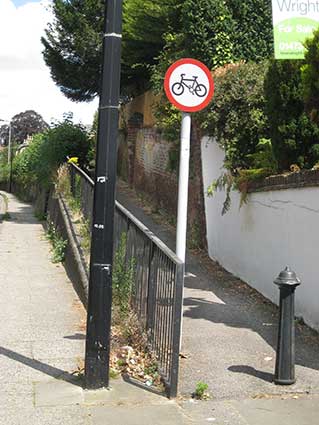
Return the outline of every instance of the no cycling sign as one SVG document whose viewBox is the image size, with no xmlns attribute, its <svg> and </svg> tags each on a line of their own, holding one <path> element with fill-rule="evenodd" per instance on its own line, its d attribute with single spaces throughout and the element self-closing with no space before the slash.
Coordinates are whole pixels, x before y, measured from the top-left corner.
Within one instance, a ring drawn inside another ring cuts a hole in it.
<svg viewBox="0 0 319 425">
<path fill-rule="evenodd" d="M 171 65 L 168 69 L 165 76 L 164 85 L 165 92 L 170 102 L 182 112 L 182 116 L 180 146 L 180 155 L 178 189 L 177 233 L 176 234 L 176 254 L 183 263 L 185 263 L 186 243 L 187 221 L 188 191 L 191 125 L 191 112 L 196 112 L 201 110 L 209 104 L 214 94 L 214 82 L 210 71 L 204 64 L 194 59 L 186 58 L 178 61 Z"/>
<path fill-rule="evenodd" d="M 165 92 L 170 102 L 180 110 L 186 112 L 196 112 L 206 107 L 210 102 L 213 96 L 214 90 L 214 82 L 210 71 L 204 64 L 194 59 L 186 58 L 178 61 L 171 65 L 167 71 L 165 76 L 164 85 Z"/>
</svg>

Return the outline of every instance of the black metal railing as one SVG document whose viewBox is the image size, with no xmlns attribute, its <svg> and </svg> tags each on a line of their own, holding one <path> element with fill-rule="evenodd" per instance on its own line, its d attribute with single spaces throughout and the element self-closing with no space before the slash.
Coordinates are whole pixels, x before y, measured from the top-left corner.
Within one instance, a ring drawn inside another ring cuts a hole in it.
<svg viewBox="0 0 319 425">
<path fill-rule="evenodd" d="M 85 219 L 89 222 L 90 228 L 92 224 L 93 198 L 94 192 L 94 182 L 90 176 L 74 163 L 70 163 L 69 169 L 70 183 L 71 194 L 77 203 L 81 210 Z"/>
<path fill-rule="evenodd" d="M 123 233 L 126 233 L 126 249 L 127 261 L 134 258 L 135 270 L 133 306 L 147 335 L 149 346 L 156 357 L 159 366 L 159 370 L 166 387 L 169 396 L 174 398 L 177 394 L 182 306 L 184 275 L 184 267 L 182 261 L 158 238 L 132 214 L 116 201 L 114 223 L 114 253 L 117 249 Z M 74 164 L 70 164 L 70 172 L 71 192 L 78 201 L 85 218 L 91 223 L 93 203 L 94 182 L 84 171 Z"/>
</svg>

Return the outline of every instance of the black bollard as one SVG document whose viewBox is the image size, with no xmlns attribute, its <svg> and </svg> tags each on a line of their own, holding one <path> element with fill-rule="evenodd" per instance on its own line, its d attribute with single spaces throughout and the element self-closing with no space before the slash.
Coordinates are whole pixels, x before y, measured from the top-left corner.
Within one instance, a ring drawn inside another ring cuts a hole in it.
<svg viewBox="0 0 319 425">
<path fill-rule="evenodd" d="M 290 385 L 295 383 L 295 335 L 294 312 L 294 293 L 297 286 L 301 283 L 294 272 L 287 266 L 273 282 L 280 287 L 280 304 L 279 319 L 278 340 L 276 362 L 274 383 L 281 385 Z"/>
</svg>

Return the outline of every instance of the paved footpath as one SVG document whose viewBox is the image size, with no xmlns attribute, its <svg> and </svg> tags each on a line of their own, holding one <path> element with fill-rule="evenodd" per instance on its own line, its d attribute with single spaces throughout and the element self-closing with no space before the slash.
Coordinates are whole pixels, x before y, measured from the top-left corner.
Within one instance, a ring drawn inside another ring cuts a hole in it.
<svg viewBox="0 0 319 425">
<path fill-rule="evenodd" d="M 235 370 L 230 376 L 239 377 L 235 384 L 242 380 L 242 398 L 233 389 L 222 386 L 219 394 L 216 387 L 212 392 L 213 400 L 194 402 L 189 396 L 189 388 L 194 388 L 194 382 L 200 379 L 211 382 L 210 373 L 222 384 L 222 374 L 228 383 L 225 366 L 219 373 L 212 357 L 201 360 L 201 348 L 206 349 L 208 334 L 201 345 L 197 345 L 197 355 L 187 342 L 191 331 L 185 318 L 184 330 L 186 335 L 183 343 L 190 356 L 182 364 L 182 390 L 184 396 L 175 401 L 168 401 L 165 397 L 143 390 L 119 379 L 111 382 L 111 390 L 87 391 L 82 389 L 82 379 L 78 377 L 77 370 L 83 366 L 85 327 L 85 312 L 62 266 L 53 264 L 50 260 L 50 246 L 45 238 L 42 224 L 36 220 L 31 206 L 21 202 L 9 194 L 8 214 L 0 225 L 0 425 L 150 425 L 199 425 L 211 423 L 218 425 L 318 425 L 319 409 L 319 397 L 315 391 L 318 371 L 315 357 L 311 368 L 310 359 L 314 354 L 306 344 L 304 357 L 305 381 L 299 377 L 300 387 L 293 388 L 293 394 L 264 394 L 254 398 L 245 394 L 255 387 L 244 379 L 243 369 Z M 247 355 L 241 354 L 240 361 L 250 364 L 249 347 L 253 338 L 241 334 L 243 327 L 229 322 L 225 323 L 219 310 L 221 328 L 214 344 L 210 339 L 212 351 L 224 356 L 226 364 L 231 351 L 235 361 L 240 338 Z M 201 327 L 205 322 L 209 322 L 215 335 L 214 322 L 206 319 L 193 317 L 188 320 L 196 324 L 199 337 L 203 331 Z M 199 284 L 192 290 L 205 292 L 191 292 L 193 298 L 213 297 L 210 287 L 203 291 Z M 227 341 L 227 328 L 240 331 L 237 339 L 230 334 Z M 256 340 L 261 339 L 256 329 L 247 324 L 245 328 L 256 334 Z M 264 377 L 251 373 L 252 383 Z M 191 386 L 186 376 L 189 372 L 193 381 Z M 219 300 L 226 299 L 218 292 Z M 218 368 L 224 366 L 216 360 Z M 217 339 L 223 336 L 223 344 Z"/>
</svg>

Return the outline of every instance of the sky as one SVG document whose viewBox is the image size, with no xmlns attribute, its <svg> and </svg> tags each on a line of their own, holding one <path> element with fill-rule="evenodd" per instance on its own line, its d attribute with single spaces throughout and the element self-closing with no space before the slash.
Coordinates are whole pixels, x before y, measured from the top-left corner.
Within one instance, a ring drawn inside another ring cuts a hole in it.
<svg viewBox="0 0 319 425">
<path fill-rule="evenodd" d="M 37 1 L 23 0 L 0 0 L 0 119 L 9 120 L 16 114 L 31 109 L 40 114 L 48 123 L 62 119 L 64 113 L 73 112 L 74 122 L 81 122 L 85 124 L 92 124 L 94 113 L 99 105 L 97 99 L 90 103 L 84 102 L 80 103 L 72 102 L 63 95 L 50 77 L 50 70 L 45 64 L 41 53 L 43 49 L 40 39 L 47 25 L 53 18 L 49 8 L 50 0 Z"/>
</svg>

